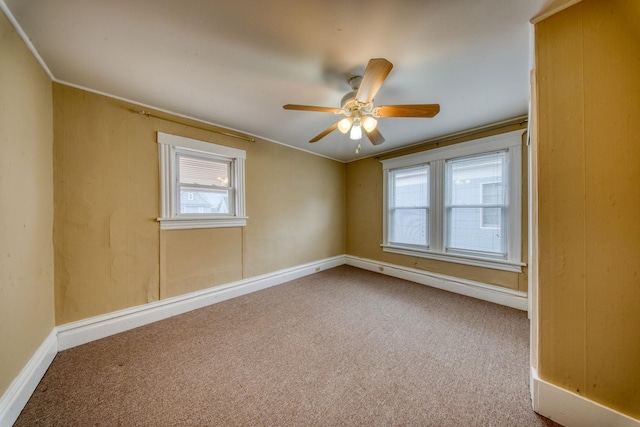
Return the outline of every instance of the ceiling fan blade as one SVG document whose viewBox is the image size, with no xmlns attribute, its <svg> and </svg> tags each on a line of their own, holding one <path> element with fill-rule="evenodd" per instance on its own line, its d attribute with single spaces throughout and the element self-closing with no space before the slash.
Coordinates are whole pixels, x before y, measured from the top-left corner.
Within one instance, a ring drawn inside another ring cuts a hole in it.
<svg viewBox="0 0 640 427">
<path fill-rule="evenodd" d="M 340 108 L 322 107 L 316 106 L 298 105 L 294 104 L 287 104 L 283 106 L 283 108 L 289 110 L 313 111 L 320 112 L 325 112 L 338 114 L 344 111 Z"/>
<path fill-rule="evenodd" d="M 378 145 L 382 144 L 385 140 L 384 138 L 379 131 L 375 127 L 372 131 L 367 131 L 363 128 L 364 131 L 368 138 L 371 142 L 374 145 Z"/>
<path fill-rule="evenodd" d="M 434 117 L 440 110 L 440 104 L 412 104 L 410 105 L 396 105 L 380 106 L 373 109 L 372 114 L 376 117 L 405 117 L 428 118 Z"/>
<path fill-rule="evenodd" d="M 393 67 L 391 63 L 385 59 L 380 58 L 370 59 L 363 76 L 356 97 L 357 100 L 362 103 L 367 103 L 371 102 L 380 88 Z"/>
<path fill-rule="evenodd" d="M 312 143 L 316 142 L 324 137 L 336 129 L 337 129 L 338 125 L 337 123 L 336 123 L 331 126 L 323 131 L 308 142 Z"/>
</svg>

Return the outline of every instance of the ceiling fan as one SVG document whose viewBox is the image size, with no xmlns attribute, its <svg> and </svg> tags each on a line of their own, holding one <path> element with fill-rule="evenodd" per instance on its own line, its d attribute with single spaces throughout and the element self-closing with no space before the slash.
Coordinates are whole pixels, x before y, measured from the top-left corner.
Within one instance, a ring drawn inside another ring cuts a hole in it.
<svg viewBox="0 0 640 427">
<path fill-rule="evenodd" d="M 345 117 L 320 133 L 308 142 L 312 143 L 318 141 L 336 129 L 345 134 L 350 131 L 350 139 L 361 140 L 363 131 L 373 145 L 379 145 L 386 140 L 376 128 L 377 124 L 376 118 L 398 117 L 430 118 L 435 116 L 440 110 L 439 104 L 416 104 L 392 105 L 373 107 L 373 101 L 374 97 L 390 72 L 393 66 L 388 60 L 380 58 L 374 58 L 369 61 L 363 76 L 354 76 L 349 79 L 349 84 L 353 89 L 342 98 L 341 108 L 286 104 L 283 109 L 308 111 L 325 112 L 344 115 Z"/>
</svg>

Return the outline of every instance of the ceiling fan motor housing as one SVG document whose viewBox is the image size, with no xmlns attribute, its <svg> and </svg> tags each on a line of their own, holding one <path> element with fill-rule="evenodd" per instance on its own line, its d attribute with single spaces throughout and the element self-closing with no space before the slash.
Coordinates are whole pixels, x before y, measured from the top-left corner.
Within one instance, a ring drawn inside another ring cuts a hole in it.
<svg viewBox="0 0 640 427">
<path fill-rule="evenodd" d="M 348 81 L 348 83 L 351 87 L 353 91 L 357 91 L 359 88 L 362 81 L 362 76 L 352 76 Z"/>
<path fill-rule="evenodd" d="M 341 107 L 346 115 L 357 117 L 361 115 L 370 113 L 373 102 L 366 104 L 359 102 L 356 98 L 357 93 L 363 78 L 362 76 L 354 76 L 347 80 L 353 91 L 348 92 L 341 100 Z"/>
<path fill-rule="evenodd" d="M 354 76 L 347 80 L 353 91 L 348 92 L 341 100 L 341 107 L 344 111 L 347 116 L 351 116 L 353 115 L 357 116 L 362 113 L 366 113 L 367 109 L 362 107 L 366 107 L 361 102 L 357 101 L 356 96 L 359 88 L 362 81 L 362 76 Z"/>
<path fill-rule="evenodd" d="M 349 92 L 344 96 L 343 97 L 341 101 L 341 108 L 346 112 L 359 109 L 358 108 L 358 103 L 356 99 L 357 90 L 353 90 Z"/>
</svg>

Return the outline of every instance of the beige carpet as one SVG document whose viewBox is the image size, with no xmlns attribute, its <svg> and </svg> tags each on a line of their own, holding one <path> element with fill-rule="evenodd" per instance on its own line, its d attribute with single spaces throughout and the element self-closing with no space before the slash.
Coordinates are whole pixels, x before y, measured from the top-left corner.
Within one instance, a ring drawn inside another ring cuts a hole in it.
<svg viewBox="0 0 640 427">
<path fill-rule="evenodd" d="M 532 412 L 528 388 L 529 322 L 523 312 L 346 266 L 342 266 L 59 353 L 18 419 L 15 426 L 53 425 L 60 426 L 227 426 L 549 426 L 558 425 Z"/>
</svg>

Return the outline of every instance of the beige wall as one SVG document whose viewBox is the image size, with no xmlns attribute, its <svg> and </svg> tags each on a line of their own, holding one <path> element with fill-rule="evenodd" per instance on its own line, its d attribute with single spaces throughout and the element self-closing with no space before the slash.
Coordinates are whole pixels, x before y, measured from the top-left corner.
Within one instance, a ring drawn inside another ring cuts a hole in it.
<svg viewBox="0 0 640 427">
<path fill-rule="evenodd" d="M 54 327 L 52 222 L 53 218 L 52 151 L 52 95 L 51 82 L 4 15 L 0 13 L 0 347 L 0 396 L 4 393 Z"/>
<path fill-rule="evenodd" d="M 191 127 L 133 113 L 134 106 L 121 101 L 54 83 L 54 132 L 55 218 L 54 225 L 56 322 L 61 324 L 314 261 L 343 254 L 345 250 L 345 165 L 337 162 L 262 140 L 251 143 Z M 159 231 L 159 206 L 157 130 L 246 150 L 246 203 L 249 220 L 246 228 Z"/>
<path fill-rule="evenodd" d="M 640 419 L 640 148 L 638 133 L 640 110 L 640 3 L 621 0 L 584 0 L 579 3 L 536 24 L 536 60 L 538 109 L 539 291 L 539 374 L 542 379 Z"/>
<path fill-rule="evenodd" d="M 369 158 L 347 164 L 347 254 L 427 271 L 481 282 L 527 292 L 527 280 L 526 267 L 522 273 L 515 273 L 403 255 L 385 252 L 381 249 L 383 224 L 383 179 L 382 164 L 376 158 Z M 526 125 L 514 125 L 498 130 L 487 131 L 476 135 L 457 138 L 439 146 L 453 144 L 509 131 L 526 128 Z M 523 259 L 526 260 L 526 211 L 526 204 L 523 208 Z M 526 178 L 523 183 L 524 198 L 526 201 Z M 400 154 L 404 155 L 418 150 L 403 150 Z M 523 158 L 523 170 L 526 171 L 526 153 Z"/>
</svg>

